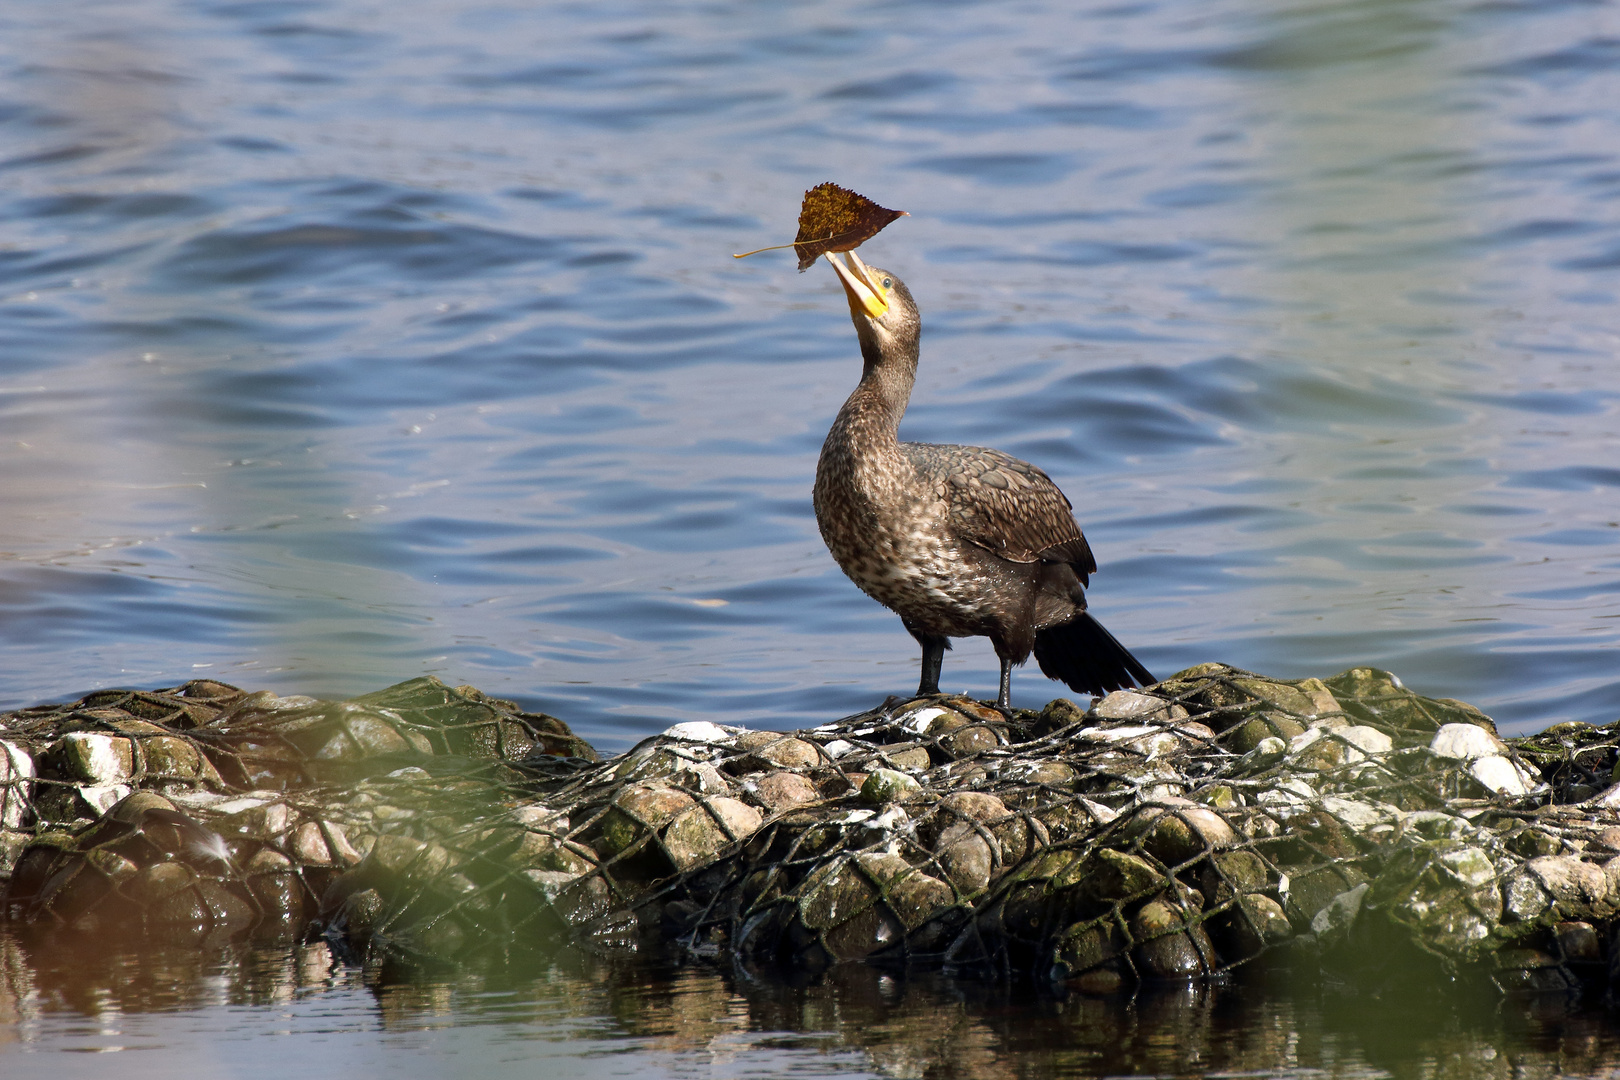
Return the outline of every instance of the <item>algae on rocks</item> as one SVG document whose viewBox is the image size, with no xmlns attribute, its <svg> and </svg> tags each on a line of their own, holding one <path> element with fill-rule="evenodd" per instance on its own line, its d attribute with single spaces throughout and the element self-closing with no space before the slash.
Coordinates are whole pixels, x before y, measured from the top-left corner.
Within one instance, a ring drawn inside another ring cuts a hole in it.
<svg viewBox="0 0 1620 1080">
<path fill-rule="evenodd" d="M 565 943 L 675 942 L 702 954 L 727 949 L 742 963 L 812 970 L 854 959 L 943 965 L 964 975 L 1016 975 L 1102 994 L 1144 980 L 1203 979 L 1270 956 L 1370 981 L 1409 977 L 1414 965 L 1511 989 L 1561 988 L 1607 979 L 1620 909 L 1620 730 L 1568 724 L 1528 739 L 1500 740 L 1489 718 L 1461 702 L 1423 698 L 1375 668 L 1289 683 L 1207 663 L 1143 690 L 1115 692 L 1084 710 L 1061 698 L 1040 711 L 1003 713 L 958 696 L 902 700 L 804 732 L 752 731 L 703 722 L 680 724 L 603 763 L 558 720 L 424 678 L 343 703 L 248 693 L 205 680 L 154 693 L 116 692 L 0 716 L 0 861 L 6 918 L 75 930 L 114 923 L 180 932 L 342 935 L 358 947 L 437 957 Z"/>
</svg>

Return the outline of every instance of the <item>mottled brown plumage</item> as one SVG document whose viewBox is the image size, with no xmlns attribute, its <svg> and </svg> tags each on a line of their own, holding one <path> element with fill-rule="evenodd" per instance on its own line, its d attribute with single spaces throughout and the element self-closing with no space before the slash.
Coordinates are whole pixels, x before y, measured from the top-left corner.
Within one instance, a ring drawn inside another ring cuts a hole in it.
<svg viewBox="0 0 1620 1080">
<path fill-rule="evenodd" d="M 914 384 L 921 322 L 909 291 L 891 272 L 866 266 L 851 251 L 848 267 L 828 254 L 845 287 L 865 363 L 861 381 L 833 422 L 818 464 L 813 500 L 821 532 L 837 563 L 862 590 L 896 612 L 924 650 L 920 693 L 937 693 L 940 664 L 951 637 L 989 636 L 1001 661 L 1000 705 L 1009 707 L 1011 665 L 1024 663 L 1033 649 L 1045 674 L 1092 695 L 1153 681 L 1146 669 L 1086 612 L 1084 589 L 1097 565 L 1066 497 L 1040 468 L 988 448 L 899 442 L 897 430 Z"/>
</svg>

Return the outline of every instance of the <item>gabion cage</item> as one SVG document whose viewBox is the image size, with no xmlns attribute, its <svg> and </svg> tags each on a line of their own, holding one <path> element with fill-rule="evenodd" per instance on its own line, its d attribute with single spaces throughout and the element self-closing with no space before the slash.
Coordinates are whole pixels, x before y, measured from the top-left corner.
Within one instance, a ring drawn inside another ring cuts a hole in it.
<svg viewBox="0 0 1620 1080">
<path fill-rule="evenodd" d="M 1085 711 L 1061 698 L 1040 711 L 1002 711 L 956 695 L 890 700 L 877 709 L 802 732 L 751 730 L 701 722 L 679 724 L 604 762 L 559 720 L 425 678 L 341 703 L 249 693 L 209 680 L 151 693 L 118 691 L 0 716 L 0 861 L 7 919 L 47 926 L 137 925 L 157 934 L 324 934 L 358 948 L 440 957 L 583 942 L 620 946 L 656 941 L 753 964 L 812 971 L 846 960 L 937 965 L 976 978 L 1033 978 L 1102 994 L 1145 980 L 1215 977 L 1269 955 L 1376 978 L 1421 961 L 1508 989 L 1558 989 L 1606 979 L 1620 897 L 1620 796 L 1616 728 L 1567 723 L 1533 738 L 1502 741 L 1488 717 L 1462 702 L 1422 698 L 1374 668 L 1289 683 L 1207 663 L 1144 690 L 1112 693 Z"/>
</svg>

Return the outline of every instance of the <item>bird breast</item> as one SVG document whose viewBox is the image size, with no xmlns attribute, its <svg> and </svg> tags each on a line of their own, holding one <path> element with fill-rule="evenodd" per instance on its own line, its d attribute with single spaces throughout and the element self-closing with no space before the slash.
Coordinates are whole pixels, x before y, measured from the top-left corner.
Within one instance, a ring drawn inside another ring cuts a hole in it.
<svg viewBox="0 0 1620 1080">
<path fill-rule="evenodd" d="M 814 503 L 820 531 L 837 564 L 862 590 L 921 629 L 938 634 L 956 636 L 979 632 L 985 589 L 947 524 L 948 499 L 939 484 L 919 475 L 914 465 L 899 452 L 863 455 L 859 461 L 829 440 L 818 466 Z"/>
</svg>

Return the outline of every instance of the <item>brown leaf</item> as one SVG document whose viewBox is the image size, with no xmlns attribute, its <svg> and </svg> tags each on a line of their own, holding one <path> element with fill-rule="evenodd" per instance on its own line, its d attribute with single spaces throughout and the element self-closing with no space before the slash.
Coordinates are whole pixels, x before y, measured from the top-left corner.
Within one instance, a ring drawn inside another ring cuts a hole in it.
<svg viewBox="0 0 1620 1080">
<path fill-rule="evenodd" d="M 852 251 L 906 212 L 887 209 L 856 193 L 829 182 L 806 191 L 801 208 L 798 234 L 793 245 L 799 258 L 798 268 L 801 272 L 809 268 L 823 253 Z"/>
</svg>

